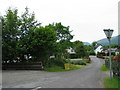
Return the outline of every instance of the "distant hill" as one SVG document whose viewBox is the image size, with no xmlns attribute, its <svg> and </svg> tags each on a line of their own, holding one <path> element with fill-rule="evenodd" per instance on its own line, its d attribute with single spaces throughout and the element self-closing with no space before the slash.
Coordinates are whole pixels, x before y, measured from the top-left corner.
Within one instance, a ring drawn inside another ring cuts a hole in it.
<svg viewBox="0 0 120 90">
<path fill-rule="evenodd" d="M 120 35 L 116 36 L 115 36 L 111 38 L 111 44 L 118 44 L 119 43 L 120 45 Z M 108 39 L 106 38 L 102 39 L 97 41 L 97 42 L 104 46 L 109 45 Z M 118 39 L 119 39 L 119 40 L 118 41 Z"/>
<path fill-rule="evenodd" d="M 83 42 L 84 45 L 92 45 L 88 42 Z"/>
</svg>

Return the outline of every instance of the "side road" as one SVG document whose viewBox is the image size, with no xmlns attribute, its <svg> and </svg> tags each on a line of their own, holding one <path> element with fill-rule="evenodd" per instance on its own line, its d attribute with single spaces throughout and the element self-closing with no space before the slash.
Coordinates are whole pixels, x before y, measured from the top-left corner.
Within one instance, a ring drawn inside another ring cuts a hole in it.
<svg viewBox="0 0 120 90">
<path fill-rule="evenodd" d="M 84 68 L 72 71 L 62 72 L 52 72 L 38 71 L 24 70 L 10 71 L 6 70 L 2 72 L 2 87 L 5 88 L 38 88 L 36 87 L 43 88 L 103 88 L 102 81 L 103 77 L 104 79 L 104 74 L 100 69 L 101 65 L 105 62 L 101 59 L 99 59 L 94 56 L 90 56 L 92 63 L 86 67 Z"/>
</svg>

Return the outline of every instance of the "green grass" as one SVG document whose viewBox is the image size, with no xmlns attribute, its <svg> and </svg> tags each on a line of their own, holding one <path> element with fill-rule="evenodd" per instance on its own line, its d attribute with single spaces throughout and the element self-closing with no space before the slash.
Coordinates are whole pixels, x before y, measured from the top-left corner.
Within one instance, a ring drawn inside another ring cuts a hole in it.
<svg viewBox="0 0 120 90">
<path fill-rule="evenodd" d="M 104 79 L 104 84 L 105 88 L 119 88 L 119 90 L 120 90 L 120 86 L 117 85 L 120 85 L 120 81 L 118 81 L 118 79 L 114 77 L 111 79 L 107 77 L 107 78 Z"/>
<path fill-rule="evenodd" d="M 106 71 L 111 70 L 105 66 L 105 65 L 104 63 L 101 67 L 101 71 L 105 72 Z"/>
<path fill-rule="evenodd" d="M 59 72 L 68 71 L 80 69 L 86 67 L 86 65 L 74 65 L 74 67 L 68 70 L 65 70 L 64 68 L 57 66 L 56 66 L 49 68 L 45 68 L 45 71 L 50 72 Z"/>
</svg>

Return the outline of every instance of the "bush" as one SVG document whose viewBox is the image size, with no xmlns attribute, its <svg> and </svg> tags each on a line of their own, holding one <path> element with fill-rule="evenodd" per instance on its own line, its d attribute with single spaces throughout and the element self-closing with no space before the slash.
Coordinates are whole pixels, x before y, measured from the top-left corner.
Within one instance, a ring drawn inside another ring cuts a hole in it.
<svg viewBox="0 0 120 90">
<path fill-rule="evenodd" d="M 120 54 L 116 55 L 112 60 L 114 61 L 112 61 L 113 71 L 113 76 L 117 76 L 120 80 Z"/>
<path fill-rule="evenodd" d="M 120 63 L 119 63 L 116 61 L 112 61 L 112 65 L 113 75 L 114 76 L 120 76 Z M 119 78 L 120 78 L 120 77 L 119 77 Z"/>
<path fill-rule="evenodd" d="M 64 67 L 64 64 L 69 62 L 65 59 L 63 58 L 53 58 L 48 61 L 48 65 L 46 67 L 58 66 L 63 67 Z"/>
<path fill-rule="evenodd" d="M 99 52 L 98 51 L 97 56 L 105 56 L 105 53 L 101 52 Z"/>
<path fill-rule="evenodd" d="M 56 59 L 54 62 L 56 65 L 64 67 L 65 62 L 66 64 L 66 59 L 62 58 L 60 59 Z"/>
<path fill-rule="evenodd" d="M 96 55 L 96 53 L 94 52 L 90 52 L 89 55 Z"/>
<path fill-rule="evenodd" d="M 116 55 L 115 52 L 111 52 L 111 55 L 115 56 Z"/>
<path fill-rule="evenodd" d="M 114 57 L 115 58 L 112 57 L 110 57 L 114 59 L 112 59 L 112 67 L 113 75 L 114 77 L 118 77 L 120 80 L 120 54 L 118 54 L 118 55 Z M 107 68 L 108 66 L 108 69 L 110 65 L 109 60 L 105 60 L 105 64 Z"/>
<path fill-rule="evenodd" d="M 78 65 L 85 65 L 87 64 L 83 61 L 76 61 L 74 62 L 73 63 L 73 64 Z"/>
<path fill-rule="evenodd" d="M 120 54 L 116 55 L 113 59 L 113 61 L 117 61 L 120 62 Z"/>
<path fill-rule="evenodd" d="M 77 58 L 77 55 L 75 54 L 70 54 L 69 58 L 73 59 Z"/>
</svg>

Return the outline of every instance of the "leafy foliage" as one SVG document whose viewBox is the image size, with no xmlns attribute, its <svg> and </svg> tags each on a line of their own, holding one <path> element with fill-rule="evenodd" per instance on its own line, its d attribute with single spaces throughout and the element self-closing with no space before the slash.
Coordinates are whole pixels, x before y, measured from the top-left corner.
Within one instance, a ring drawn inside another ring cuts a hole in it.
<svg viewBox="0 0 120 90">
<path fill-rule="evenodd" d="M 77 55 L 78 58 L 84 58 L 82 57 L 88 56 L 88 52 L 87 54 L 86 49 L 83 43 L 84 42 L 78 41 L 73 42 L 75 43 L 75 51 Z"/>
<path fill-rule="evenodd" d="M 13 11 L 9 8 L 6 15 L 3 17 L 2 17 L 1 21 L 2 19 L 2 51 L 3 55 L 2 53 L 3 57 L 3 60 L 10 59 L 10 61 L 11 63 L 13 58 L 14 60 L 18 54 L 18 50 L 17 52 L 18 48 L 17 44 L 18 42 L 18 35 L 19 23 L 20 23 L 18 18 L 19 18 L 17 14 L 18 12 L 18 10 L 17 9 L 13 10 Z"/>
<path fill-rule="evenodd" d="M 83 61 L 76 61 L 74 62 L 73 63 L 73 64 L 78 65 L 85 65 L 87 64 Z"/>
<path fill-rule="evenodd" d="M 120 62 L 120 54 L 116 55 L 113 59 L 113 61 L 117 61 Z"/>
<path fill-rule="evenodd" d="M 3 35 L 2 39 L 3 53 L 3 62 L 5 63 L 9 62 L 8 63 L 16 61 L 17 62 L 29 62 L 42 61 L 43 63 L 43 65 L 47 66 L 49 63 L 49 58 L 51 55 L 55 55 L 56 57 L 54 63 L 60 65 L 64 65 L 65 61 L 66 60 L 62 60 L 66 57 L 66 50 L 68 46 L 69 48 L 70 42 L 70 41 L 73 37 L 73 35 L 71 35 L 71 31 L 69 30 L 69 26 L 65 26 L 60 23 L 50 24 L 43 27 L 36 19 L 35 21 L 35 14 L 33 13 L 29 13 L 29 10 L 26 6 L 25 11 L 21 16 L 19 16 L 17 15 L 18 11 L 17 9 L 13 9 L 9 8 L 5 16 L 2 16 L 1 20 L 2 22 L 2 29 Z M 25 54 L 26 56 L 28 58 L 25 58 Z"/>
<path fill-rule="evenodd" d="M 113 75 L 114 77 L 118 77 L 119 80 L 120 78 L 120 65 L 119 58 L 119 54 L 113 58 L 112 59 L 112 67 Z M 105 65 L 108 69 L 110 67 L 110 63 L 109 60 L 105 60 Z"/>
<path fill-rule="evenodd" d="M 111 46 L 110 44 L 111 48 L 118 48 L 118 45 L 116 44 L 111 44 Z M 109 45 L 105 46 L 103 46 L 102 49 L 107 50 L 105 49 L 109 49 Z"/>
</svg>

